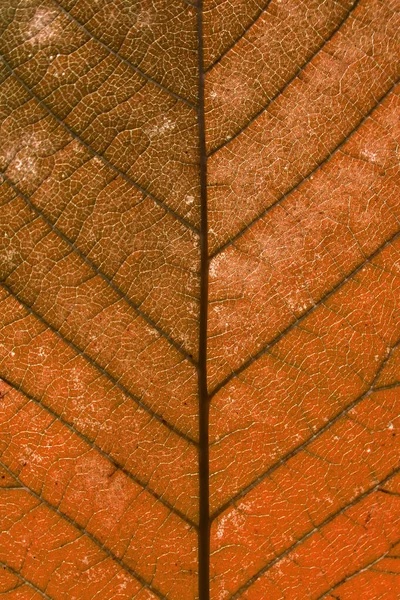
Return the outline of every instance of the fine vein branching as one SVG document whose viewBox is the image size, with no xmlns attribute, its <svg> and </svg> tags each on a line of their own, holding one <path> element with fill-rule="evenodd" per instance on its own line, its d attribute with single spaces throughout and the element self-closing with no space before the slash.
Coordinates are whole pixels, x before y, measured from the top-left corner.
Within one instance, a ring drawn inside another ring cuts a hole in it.
<svg viewBox="0 0 400 600">
<path fill-rule="evenodd" d="M 350 132 L 341 140 L 339 144 L 324 157 L 306 176 L 302 178 L 286 192 L 254 218 L 251 222 L 246 225 L 237 233 L 226 242 L 216 249 L 210 256 L 210 260 L 214 257 L 219 254 L 232 245 L 239 239 L 257 223 L 261 220 L 278 205 L 291 195 L 305 183 L 309 180 L 327 164 L 359 130 L 394 90 L 398 84 L 397 80 L 377 101 L 371 108 L 360 120 Z"/>
<path fill-rule="evenodd" d="M 324 42 L 305 63 L 301 66 L 278 92 L 256 113 L 254 114 L 252 118 L 247 121 L 245 125 L 222 143 L 211 151 L 208 156 L 210 157 L 223 148 L 228 145 L 253 124 L 264 112 L 268 110 L 269 106 L 279 98 L 288 88 L 301 74 L 314 59 L 325 47 L 339 30 L 343 27 L 358 4 L 360 0 L 355 0 L 354 4 L 342 22 L 335 28 Z"/>
<path fill-rule="evenodd" d="M 22 588 L 23 584 L 29 587 L 33 590 L 35 594 L 35 599 L 37 594 L 41 597 L 45 598 L 47 600 L 55 600 L 48 595 L 45 591 L 40 589 L 20 573 L 15 570 L 9 565 L 2 561 L 0 561 L 0 567 L 4 570 L 15 576 L 21 583 L 17 588 L 17 586 L 11 590 L 7 590 L 10 592 L 12 591 L 14 592 Z M 5 489 L 10 489 L 9 487 Z M 18 489 L 23 489 L 22 487 Z"/>
<path fill-rule="evenodd" d="M 148 197 L 170 214 L 178 221 L 182 223 L 187 228 L 198 234 L 197 227 L 195 227 L 171 208 L 164 202 L 155 196 L 138 183 L 131 178 L 128 174 L 121 170 L 101 154 L 92 148 L 74 129 L 70 127 L 60 118 L 53 111 L 26 83 L 15 71 L 2 55 L 1 59 L 4 65 L 9 72 L 29 95 L 36 101 L 38 105 L 58 123 L 70 136 L 84 147 L 95 157 L 102 161 L 108 167 L 123 178 L 125 181 Z"/>
<path fill-rule="evenodd" d="M 255 354 L 251 358 L 244 362 L 241 366 L 234 370 L 210 392 L 210 399 L 214 396 L 234 378 L 244 371 L 266 353 L 282 339 L 332 296 L 369 263 L 383 250 L 395 241 L 400 237 L 400 231 L 398 231 L 382 244 L 372 253 L 368 256 L 343 279 L 336 284 L 327 292 L 312 306 L 299 317 L 294 320 L 282 331 L 274 338 L 267 343 Z"/>
<path fill-rule="evenodd" d="M 18 385 L 10 379 L 2 375 L 1 380 L 16 391 L 48 413 L 98 453 L 109 461 L 113 467 L 121 472 L 151 495 L 158 501 L 175 514 L 182 520 L 195 529 L 197 529 L 197 525 L 188 517 L 170 503 L 162 496 L 149 487 L 147 483 L 129 470 L 121 463 L 110 454 L 105 451 L 91 439 L 70 422 L 43 402 L 27 392 L 22 385 Z"/>
<path fill-rule="evenodd" d="M 390 349 L 390 351 L 381 362 L 369 387 L 341 410 L 332 418 L 316 431 L 308 438 L 283 456 L 244 488 L 239 491 L 231 498 L 214 512 L 211 518 L 212 522 L 228 509 L 234 505 L 256 487 L 280 468 L 318 439 L 327 431 L 373 393 L 386 388 L 376 387 L 376 383 L 379 379 L 380 375 L 393 353 L 400 345 L 400 340 Z"/>
<path fill-rule="evenodd" d="M 49 226 L 51 230 L 67 244 L 94 272 L 106 282 L 109 287 L 118 294 L 121 299 L 125 302 L 153 328 L 164 338 L 190 362 L 195 365 L 196 363 L 191 355 L 177 342 L 166 332 L 146 313 L 136 304 L 113 282 L 111 278 L 107 275 L 84 253 L 79 249 L 75 243 L 71 240 L 45 215 L 43 211 L 39 209 L 25 193 L 20 190 L 18 186 L 5 175 L 5 173 L 0 171 L 0 176 L 30 208 L 36 214 Z"/>
<path fill-rule="evenodd" d="M 235 39 L 232 43 L 227 46 L 219 57 L 215 59 L 215 61 L 209 65 L 205 71 L 206 74 L 213 69 L 217 64 L 221 62 L 223 58 L 227 55 L 229 51 L 237 45 L 246 35 L 249 31 L 257 22 L 267 10 L 272 0 L 267 0 L 266 4 L 257 12 L 255 17 L 248 25 L 243 31 L 239 37 Z"/>
<path fill-rule="evenodd" d="M 104 155 L 111 156 L 105 151 L 97 151 L 91 146 L 99 147 L 87 137 L 82 129 L 69 126 L 59 115 L 57 107 L 53 110 L 47 96 L 43 91 L 38 93 L 31 88 L 28 76 L 21 75 L 22 71 L 17 66 L 16 53 L 9 53 L 7 60 L 2 56 L 2 61 L 9 74 L 14 87 L 19 87 L 20 100 L 34 104 L 39 119 L 53 119 L 59 131 L 63 130 L 63 138 L 77 141 L 86 151 L 89 160 L 96 156 L 112 173 L 112 177 L 120 177 L 132 187 L 140 191 L 143 197 L 149 198 L 182 225 L 196 235 L 200 243 L 200 302 L 198 344 L 198 360 L 194 360 L 190 354 L 149 316 L 144 313 L 140 303 L 136 304 L 113 281 L 113 277 L 106 274 L 83 252 L 79 249 L 77 244 L 67 237 L 49 217 L 22 191 L 5 173 L 3 177 L 6 184 L 12 188 L 33 212 L 33 218 L 43 220 L 54 234 L 60 237 L 59 243 L 68 243 L 68 253 L 75 253 L 91 270 L 88 281 L 98 276 L 119 296 L 136 314 L 142 318 L 180 354 L 179 361 L 188 360 L 197 371 L 198 397 L 199 439 L 194 439 L 188 434 L 182 431 L 173 423 L 167 422 L 163 416 L 154 410 L 139 396 L 128 388 L 137 392 L 137 385 L 123 384 L 120 380 L 126 381 L 124 371 L 120 373 L 120 368 L 114 369 L 103 359 L 94 356 L 89 349 L 88 353 L 84 339 L 76 343 L 74 335 L 58 329 L 54 322 L 46 316 L 42 309 L 37 310 L 33 301 L 13 283 L 11 277 L 0 284 L 8 294 L 19 302 L 23 314 L 22 321 L 26 318 L 32 323 L 32 318 L 39 322 L 55 335 L 69 348 L 88 363 L 85 368 L 89 365 L 97 371 L 96 375 L 105 377 L 128 398 L 145 411 L 163 427 L 169 429 L 166 433 L 169 437 L 174 434 L 191 446 L 190 451 L 198 453 L 198 469 L 199 483 L 198 492 L 199 526 L 162 495 L 148 487 L 148 483 L 130 471 L 111 454 L 98 445 L 96 437 L 92 439 L 77 428 L 76 424 L 67 420 L 63 414 L 59 414 L 52 408 L 46 405 L 46 399 L 34 396 L 35 392 L 25 391 L 24 384 L 13 380 L 19 377 L 11 372 L 7 377 L 3 378 L 4 382 L 19 393 L 23 393 L 32 409 L 34 404 L 60 423 L 89 447 L 109 462 L 111 466 L 117 469 L 151 496 L 153 504 L 155 500 L 164 506 L 163 510 L 168 509 L 168 514 L 173 513 L 184 522 L 187 529 L 192 528 L 198 533 L 198 600 L 210 600 L 210 532 L 212 523 L 227 511 L 237 506 L 241 499 L 258 486 L 272 474 L 289 461 L 300 452 L 311 453 L 310 444 L 319 438 L 341 419 L 347 419 L 349 412 L 376 392 L 391 389 L 400 385 L 397 381 L 380 387 L 376 385 L 393 352 L 399 346 L 400 341 L 396 342 L 376 367 L 375 374 L 370 376 L 363 387 L 364 391 L 351 400 L 347 397 L 347 405 L 343 402 L 337 413 L 329 416 L 329 421 L 319 424 L 319 429 L 310 430 L 309 436 L 267 468 L 266 463 L 262 472 L 249 483 L 242 481 L 243 488 L 210 515 L 210 473 L 209 412 L 210 402 L 216 394 L 247 369 L 289 334 L 353 278 L 388 246 L 400 238 L 400 230 L 379 245 L 371 254 L 362 257 L 358 264 L 347 275 L 342 274 L 331 288 L 316 299 L 314 305 L 297 318 L 293 315 L 293 322 L 282 324 L 283 329 L 267 342 L 264 340 L 261 348 L 218 383 L 212 391 L 208 392 L 207 375 L 208 354 L 207 345 L 209 265 L 212 258 L 232 246 L 258 222 L 326 165 L 342 148 L 392 92 L 397 84 L 388 78 L 382 95 L 372 101 L 377 103 L 365 113 L 365 109 L 358 109 L 357 124 L 351 123 L 343 133 L 344 137 L 338 144 L 337 140 L 331 140 L 332 150 L 325 148 L 326 155 L 307 173 L 309 167 L 299 175 L 300 180 L 289 183 L 292 187 L 282 195 L 283 189 L 270 206 L 264 207 L 260 213 L 249 217 L 253 220 L 243 227 L 237 232 L 231 232 L 231 238 L 223 237 L 220 241 L 220 245 L 210 256 L 208 246 L 208 226 L 207 163 L 217 152 L 222 151 L 221 157 L 225 155 L 224 147 L 228 156 L 232 143 L 232 152 L 250 133 L 250 129 L 242 138 L 238 137 L 249 128 L 262 114 L 270 109 L 271 105 L 281 97 L 295 81 L 307 76 L 307 67 L 323 53 L 329 51 L 328 44 L 339 31 L 346 31 L 350 17 L 352 22 L 358 17 L 353 14 L 361 0 L 351 0 L 340 14 L 341 23 L 330 23 L 333 28 L 323 41 L 321 35 L 317 44 L 321 44 L 317 49 L 315 44 L 303 58 L 304 63 L 295 65 L 296 70 L 288 80 L 282 81 L 282 87 L 270 99 L 262 98 L 256 108 L 257 112 L 248 117 L 246 122 L 238 122 L 236 131 L 207 154 L 206 148 L 205 83 L 206 75 L 228 55 L 245 36 L 270 7 L 270 13 L 274 14 L 272 0 L 262 0 L 256 10 L 247 16 L 247 20 L 243 22 L 240 36 L 227 46 L 219 57 L 205 68 L 203 19 L 205 7 L 202 0 L 177 0 L 193 8 L 192 14 L 196 12 L 198 55 L 198 101 L 192 101 L 169 89 L 151 75 L 130 60 L 124 56 L 120 46 L 111 42 L 115 50 L 102 40 L 102 33 L 99 38 L 91 32 L 91 24 L 77 13 L 73 14 L 63 6 L 65 0 L 49 0 L 57 9 L 57 16 L 68 20 L 70 25 L 85 43 L 94 44 L 101 56 L 108 56 L 103 60 L 110 61 L 114 65 L 123 63 L 125 71 L 139 82 L 138 86 L 151 90 L 192 116 L 197 114 L 198 130 L 198 159 L 200 190 L 200 228 L 196 227 L 167 204 L 169 198 L 159 199 L 114 164 L 114 158 L 108 159 Z M 265 558 L 264 563 L 254 568 L 255 573 L 250 577 L 251 572 L 247 574 L 247 580 L 235 591 L 230 592 L 230 600 L 237 600 L 261 577 L 278 563 L 289 556 L 307 540 L 317 533 L 323 534 L 323 529 L 333 521 L 372 495 L 386 494 L 386 501 L 395 500 L 387 495 L 399 495 L 382 487 L 400 472 L 400 468 L 392 464 L 390 474 L 387 469 L 378 476 L 382 478 L 377 484 L 378 477 L 368 482 L 369 488 L 364 487 L 354 491 L 355 496 L 350 495 L 344 499 L 340 508 L 335 507 L 330 514 L 320 515 L 317 520 L 310 524 L 311 529 L 302 531 L 298 538 L 293 537 L 283 543 L 269 559 Z M 150 577 L 144 576 L 141 563 L 133 568 L 125 553 L 114 552 L 107 539 L 107 533 L 99 534 L 89 526 L 81 525 L 80 519 L 65 513 L 59 506 L 45 499 L 34 483 L 26 485 L 22 476 L 14 471 L 14 467 L 4 456 L 5 464 L 0 459 L 0 466 L 17 482 L 10 488 L 32 496 L 42 504 L 46 511 L 50 510 L 79 531 L 81 535 L 86 537 L 111 560 L 118 564 L 125 573 L 129 574 L 142 584 L 150 594 L 162 600 L 168 599 L 157 589 L 158 585 Z M 373 566 L 389 554 L 390 550 L 378 557 L 366 564 L 335 583 L 327 583 L 326 588 L 331 587 L 316 599 L 321 600 L 345 583 Z M 1 567 L 19 579 L 15 585 L 16 590 L 25 586 L 32 588 L 34 594 L 40 595 L 47 600 L 53 600 L 46 593 L 46 589 L 41 590 L 23 576 L 7 564 L 0 562 Z M 173 88 L 181 90 L 181 86 Z M 133 172 L 133 178 L 138 175 Z M 150 183 L 143 184 L 151 187 Z M 162 75 L 160 80 L 165 81 Z M 218 68 L 213 74 L 217 74 Z M 162 412 L 162 408 L 156 408 Z M 186 11 L 187 7 L 181 9 Z"/>
<path fill-rule="evenodd" d="M 80 533 L 88 538 L 107 556 L 117 563 L 122 569 L 140 582 L 144 587 L 148 589 L 156 596 L 162 600 L 168 600 L 160 591 L 155 588 L 136 571 L 132 568 L 122 559 L 118 556 L 100 540 L 83 526 L 69 516 L 59 508 L 52 504 L 31 488 L 25 485 L 18 475 L 13 471 L 4 463 L 0 460 L 0 466 L 21 485 L 21 491 L 24 491 L 38 500 L 50 510 L 58 515 L 63 520 L 67 522 L 80 532 Z"/>
<path fill-rule="evenodd" d="M 159 82 L 147 74 L 131 62 L 116 51 L 111 48 L 97 37 L 84 25 L 68 11 L 56 0 L 51 0 L 53 4 L 67 16 L 71 20 L 90 38 L 100 45 L 139 75 L 171 96 L 178 100 L 183 102 L 192 108 L 196 108 L 192 102 L 169 89 L 164 86 Z"/>
<path fill-rule="evenodd" d="M 348 581 L 354 578 L 358 575 L 369 570 L 372 570 L 372 567 L 388 556 L 391 551 L 400 541 L 400 539 L 394 543 L 390 545 L 388 550 L 377 558 L 343 578 L 328 590 L 327 590 L 315 600 L 321 600 L 331 594 L 336 590 L 342 585 L 343 585 Z M 380 571 L 376 571 L 381 574 L 387 571 L 378 570 Z M 335 598 L 340 599 L 338 596 L 332 596 Z M 397 577 L 399 574 L 397 571 L 395 574 Z M 393 558 L 399 558 L 397 557 L 390 557 Z"/>
<path fill-rule="evenodd" d="M 191 444 L 198 445 L 195 440 L 169 422 L 161 415 L 149 407 L 143 400 L 133 393 L 118 380 L 120 379 L 116 377 L 80 348 L 71 340 L 65 336 L 55 327 L 36 311 L 26 302 L 8 285 L 4 282 L 0 280 L 0 286 L 4 288 L 8 294 L 16 299 L 20 305 L 22 305 L 31 316 L 42 324 L 56 335 L 59 339 L 73 350 L 76 354 L 80 356 L 100 373 L 113 383 L 114 386 L 122 391 L 124 395 L 128 397 L 145 411 L 153 418 L 159 422 L 171 431 Z"/>
<path fill-rule="evenodd" d="M 276 564 L 291 553 L 313 535 L 318 532 L 324 527 L 351 508 L 355 506 L 374 493 L 380 493 L 380 486 L 385 485 L 400 472 L 400 467 L 395 469 L 380 482 L 357 496 L 350 502 L 334 513 L 330 515 L 323 521 L 321 523 L 299 539 L 284 551 L 269 562 L 244 584 L 231 596 L 230 600 L 238 600 L 242 594 L 264 574 L 272 568 Z"/>
</svg>

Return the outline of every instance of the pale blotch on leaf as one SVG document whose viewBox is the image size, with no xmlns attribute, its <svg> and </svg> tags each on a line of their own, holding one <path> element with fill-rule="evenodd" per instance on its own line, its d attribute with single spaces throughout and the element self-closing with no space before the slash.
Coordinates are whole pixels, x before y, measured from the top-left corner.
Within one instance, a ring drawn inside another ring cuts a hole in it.
<svg viewBox="0 0 400 600">
<path fill-rule="evenodd" d="M 164 116 L 162 122 L 159 124 L 155 124 L 148 127 L 144 131 L 150 139 L 157 137 L 162 136 L 174 130 L 176 125 L 172 120 Z"/>
<path fill-rule="evenodd" d="M 361 152 L 361 156 L 369 161 L 373 163 L 377 162 L 377 153 L 369 149 L 363 149 Z"/>
<path fill-rule="evenodd" d="M 41 47 L 60 39 L 63 33 L 61 26 L 56 20 L 57 12 L 54 10 L 42 7 L 37 8 L 33 17 L 26 25 L 24 36 L 29 44 Z"/>
<path fill-rule="evenodd" d="M 146 28 L 151 26 L 153 22 L 153 15 L 151 10 L 142 10 L 137 13 L 136 18 L 134 25 L 134 28 L 137 29 Z"/>
</svg>

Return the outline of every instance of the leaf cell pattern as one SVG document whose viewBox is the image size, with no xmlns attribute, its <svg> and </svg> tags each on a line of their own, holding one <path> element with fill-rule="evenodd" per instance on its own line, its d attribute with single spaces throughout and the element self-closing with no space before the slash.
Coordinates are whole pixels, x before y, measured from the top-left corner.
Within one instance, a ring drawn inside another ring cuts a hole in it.
<svg viewBox="0 0 400 600">
<path fill-rule="evenodd" d="M 0 234 L 0 597 L 9 600 L 398 600 L 400 585 L 400 195 L 399 0 L 95 0 L 7 0 L 0 5 L 1 171 Z"/>
</svg>

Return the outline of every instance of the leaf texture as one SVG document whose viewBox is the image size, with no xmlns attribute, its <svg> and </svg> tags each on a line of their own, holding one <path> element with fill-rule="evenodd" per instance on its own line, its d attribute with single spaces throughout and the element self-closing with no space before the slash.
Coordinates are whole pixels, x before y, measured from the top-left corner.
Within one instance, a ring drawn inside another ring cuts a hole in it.
<svg viewBox="0 0 400 600">
<path fill-rule="evenodd" d="M 397 600 L 400 587 L 400 193 L 399 0 L 113 0 L 5 0 L 0 7 L 1 192 L 0 197 L 0 597 L 9 600 L 306 600 Z"/>
</svg>

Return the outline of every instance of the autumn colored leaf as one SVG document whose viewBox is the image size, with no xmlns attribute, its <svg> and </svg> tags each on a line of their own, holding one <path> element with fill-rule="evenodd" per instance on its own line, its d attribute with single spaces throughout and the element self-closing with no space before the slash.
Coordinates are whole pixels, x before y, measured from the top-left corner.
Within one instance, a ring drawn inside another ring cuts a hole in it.
<svg viewBox="0 0 400 600">
<path fill-rule="evenodd" d="M 400 102 L 400 0 L 79 0 L 4 0 L 0 4 L 1 175 L 0 212 L 0 598 L 8 600 L 397 600 L 400 596 Z"/>
</svg>

